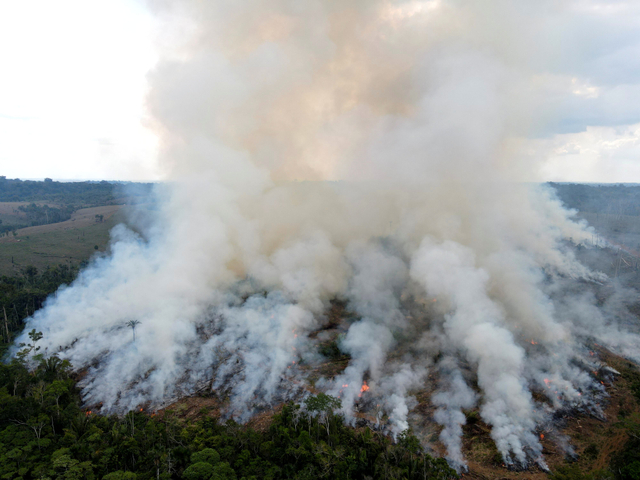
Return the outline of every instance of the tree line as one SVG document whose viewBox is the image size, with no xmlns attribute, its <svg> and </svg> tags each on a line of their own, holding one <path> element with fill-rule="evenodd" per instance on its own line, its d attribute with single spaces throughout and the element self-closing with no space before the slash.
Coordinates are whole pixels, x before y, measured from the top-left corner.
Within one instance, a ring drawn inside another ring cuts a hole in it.
<svg viewBox="0 0 640 480">
<path fill-rule="evenodd" d="M 29 266 L 23 269 L 21 275 L 0 277 L 0 355 L 24 328 L 24 320 L 40 308 L 48 297 L 56 292 L 61 285 L 70 283 L 76 278 L 78 271 L 77 267 L 62 264 L 57 266 L 47 268 L 40 272 L 35 266 Z"/>
<path fill-rule="evenodd" d="M 14 179 L 8 179 L 4 176 L 0 176 L 0 202 L 47 202 L 60 205 L 75 205 L 80 208 L 121 203 L 122 197 L 148 197 L 154 185 L 150 183 L 122 183 L 102 181 L 98 182 L 61 182 L 48 179 L 44 181 L 37 181 Z"/>
</svg>

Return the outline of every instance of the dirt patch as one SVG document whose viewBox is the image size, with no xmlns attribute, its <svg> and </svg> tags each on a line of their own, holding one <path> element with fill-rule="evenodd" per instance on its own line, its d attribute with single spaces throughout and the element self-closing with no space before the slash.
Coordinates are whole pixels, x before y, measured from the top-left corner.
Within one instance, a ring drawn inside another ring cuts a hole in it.
<svg viewBox="0 0 640 480">
<path fill-rule="evenodd" d="M 154 412 L 161 418 L 168 414 L 175 415 L 180 418 L 188 420 L 193 420 L 207 417 L 220 418 L 222 407 L 224 403 L 220 399 L 213 397 L 193 397 L 183 398 L 173 403 Z"/>
</svg>

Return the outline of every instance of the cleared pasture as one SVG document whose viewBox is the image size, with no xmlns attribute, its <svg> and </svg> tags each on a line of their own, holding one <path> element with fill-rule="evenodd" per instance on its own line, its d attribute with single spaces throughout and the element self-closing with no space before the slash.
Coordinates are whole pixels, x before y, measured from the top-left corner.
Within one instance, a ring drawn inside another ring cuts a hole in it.
<svg viewBox="0 0 640 480">
<path fill-rule="evenodd" d="M 108 243 L 110 229 L 123 219 L 120 213 L 121 205 L 111 205 L 78 210 L 70 220 L 58 223 L 24 228 L 17 231 L 17 237 L 10 234 L 0 238 L 0 275 L 8 275 L 20 273 L 26 266 L 32 265 L 40 270 L 47 267 L 64 263 L 72 265 L 78 265 L 82 262 L 87 260 L 98 251 L 104 251 Z M 96 215 L 103 215 L 103 221 L 96 221 Z"/>
</svg>

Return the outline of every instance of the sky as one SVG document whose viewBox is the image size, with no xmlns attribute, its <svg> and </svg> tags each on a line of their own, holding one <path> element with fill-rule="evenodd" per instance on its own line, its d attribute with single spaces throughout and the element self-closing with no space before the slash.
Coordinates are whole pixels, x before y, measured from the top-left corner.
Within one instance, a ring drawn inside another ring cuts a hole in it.
<svg viewBox="0 0 640 480">
<path fill-rule="evenodd" d="M 12 178 L 99 179 L 120 180 L 161 180 L 163 176 L 157 161 L 159 139 L 147 126 L 149 121 L 145 106 L 147 75 L 158 59 L 156 48 L 157 32 L 154 18 L 142 0 L 24 0 L 18 1 L 0 0 L 0 174 Z M 541 179 L 555 181 L 602 182 L 640 182 L 640 2 L 609 0 L 568 0 L 561 3 L 570 6 L 558 14 L 545 16 L 544 9 L 553 9 L 553 2 L 532 3 L 540 10 L 533 13 L 541 26 L 544 60 L 531 58 L 532 78 L 541 85 L 540 107 L 545 109 L 547 121 L 526 138 L 526 154 L 542 166 Z M 551 61 L 559 44 L 564 50 L 557 63 Z M 545 26 L 546 21 L 560 24 Z"/>
<path fill-rule="evenodd" d="M 12 178 L 99 179 L 138 180 L 158 178 L 155 161 L 157 139 L 145 126 L 146 73 L 155 64 L 152 18 L 141 3 L 128 0 L 23 0 L 19 1 L 1 0 L 0 5 L 0 118 L 0 174 Z"/>
</svg>

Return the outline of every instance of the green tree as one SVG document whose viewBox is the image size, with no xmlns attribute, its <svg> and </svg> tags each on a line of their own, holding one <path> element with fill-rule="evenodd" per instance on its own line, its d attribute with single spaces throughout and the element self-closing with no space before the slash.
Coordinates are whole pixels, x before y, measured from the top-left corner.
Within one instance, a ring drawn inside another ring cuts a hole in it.
<svg viewBox="0 0 640 480">
<path fill-rule="evenodd" d="M 214 471 L 212 476 L 212 480 L 236 480 L 237 477 L 235 471 L 233 470 L 228 462 L 221 462 L 214 467 Z"/>
<path fill-rule="evenodd" d="M 220 456 L 217 451 L 211 448 L 206 448 L 198 452 L 193 453 L 191 456 L 191 462 L 196 463 L 203 462 L 211 464 L 213 466 L 220 462 Z"/>
<path fill-rule="evenodd" d="M 102 477 L 102 480 L 136 480 L 137 476 L 134 472 L 125 471 L 119 470 L 108 474 Z"/>
<path fill-rule="evenodd" d="M 17 360 L 23 365 L 27 365 L 27 362 L 30 355 L 40 350 L 40 347 L 36 345 L 38 341 L 42 339 L 42 333 L 33 329 L 28 333 L 31 343 L 20 343 L 19 346 L 21 349 L 16 355 Z"/>
<path fill-rule="evenodd" d="M 334 410 L 341 409 L 341 400 L 332 396 L 320 392 L 318 395 L 308 397 L 305 402 L 305 406 L 310 416 L 318 415 L 320 423 L 324 425 L 326 429 L 328 438 L 330 435 L 330 420 Z"/>
<path fill-rule="evenodd" d="M 90 461 L 80 462 L 72 457 L 69 448 L 63 448 L 53 453 L 51 460 L 53 471 L 52 473 L 56 480 L 93 480 L 95 477 L 93 471 L 93 466 Z"/>
<path fill-rule="evenodd" d="M 186 480 L 207 480 L 211 479 L 214 474 L 214 467 L 210 464 L 206 462 L 198 462 L 191 465 L 183 471 L 182 477 Z"/>
</svg>

